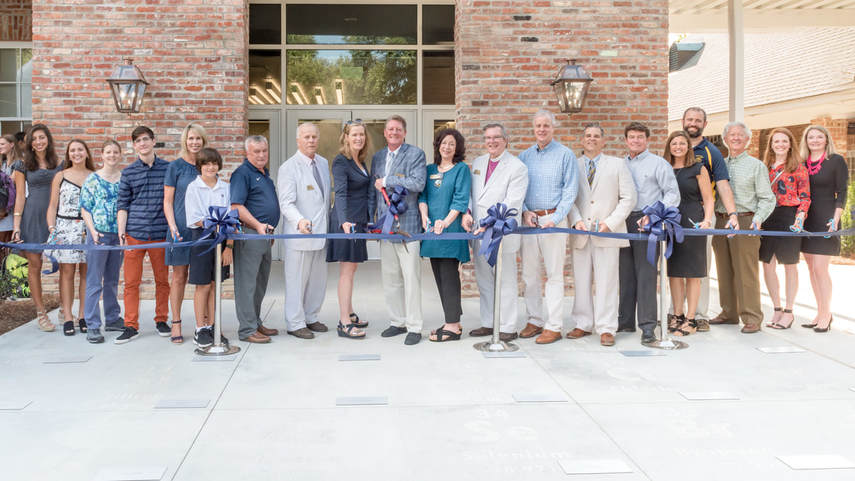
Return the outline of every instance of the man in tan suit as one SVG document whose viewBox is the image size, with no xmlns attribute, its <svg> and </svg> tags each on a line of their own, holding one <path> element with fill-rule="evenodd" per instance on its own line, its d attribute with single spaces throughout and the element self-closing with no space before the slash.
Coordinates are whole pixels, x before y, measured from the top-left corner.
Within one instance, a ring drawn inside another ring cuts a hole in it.
<svg viewBox="0 0 855 481">
<path fill-rule="evenodd" d="M 636 192 L 631 173 L 623 159 L 601 154 L 605 143 L 603 128 L 599 124 L 593 123 L 585 126 L 583 134 L 583 155 L 578 158 L 579 176 L 579 190 L 574 204 L 569 213 L 569 223 L 579 230 L 595 230 L 599 232 L 626 232 L 625 220 L 636 204 Z M 600 343 L 605 346 L 614 346 L 614 335 L 618 326 L 619 248 L 629 246 L 628 240 L 582 235 L 572 236 L 572 251 L 575 288 L 575 298 L 572 316 L 577 326 L 567 334 L 567 338 L 576 339 L 589 335 L 595 330 L 600 336 Z M 592 296 L 592 279 L 596 289 L 596 296 Z"/>
<path fill-rule="evenodd" d="M 474 222 L 477 228 L 481 219 L 487 217 L 487 210 L 499 202 L 518 211 L 516 218 L 519 223 L 519 216 L 528 186 L 527 168 L 517 157 L 507 152 L 508 137 L 502 124 L 488 124 L 484 129 L 484 138 L 488 153 L 475 159 L 472 164 L 471 215 L 467 213 L 463 216 L 462 223 L 465 230 L 470 231 Z M 518 296 L 517 265 L 516 258 L 521 243 L 519 235 L 511 235 L 502 238 L 502 268 L 501 279 L 497 280 L 501 283 L 501 312 L 500 339 L 505 342 L 517 338 Z M 493 334 L 494 273 L 484 256 L 478 254 L 481 242 L 476 240 L 473 245 L 475 271 L 479 290 L 481 327 L 470 332 L 470 336 L 484 336 Z"/>
</svg>

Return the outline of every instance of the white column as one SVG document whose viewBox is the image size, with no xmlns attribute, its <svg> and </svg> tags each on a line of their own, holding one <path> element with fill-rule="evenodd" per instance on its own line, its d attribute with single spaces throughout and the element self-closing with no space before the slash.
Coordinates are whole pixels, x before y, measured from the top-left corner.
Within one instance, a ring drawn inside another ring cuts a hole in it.
<svg viewBox="0 0 855 481">
<path fill-rule="evenodd" d="M 729 48 L 729 121 L 737 120 L 744 121 L 744 21 L 742 0 L 728 0 L 728 26 Z"/>
</svg>

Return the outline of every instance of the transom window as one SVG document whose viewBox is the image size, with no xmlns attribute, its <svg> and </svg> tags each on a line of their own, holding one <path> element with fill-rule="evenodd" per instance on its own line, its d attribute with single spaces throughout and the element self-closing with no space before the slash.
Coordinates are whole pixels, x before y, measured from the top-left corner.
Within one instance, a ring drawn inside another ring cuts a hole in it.
<svg viewBox="0 0 855 481">
<path fill-rule="evenodd" d="M 26 129 L 31 124 L 32 112 L 32 49 L 28 44 L 0 43 L 0 131 L 4 134 L 13 134 Z"/>
</svg>

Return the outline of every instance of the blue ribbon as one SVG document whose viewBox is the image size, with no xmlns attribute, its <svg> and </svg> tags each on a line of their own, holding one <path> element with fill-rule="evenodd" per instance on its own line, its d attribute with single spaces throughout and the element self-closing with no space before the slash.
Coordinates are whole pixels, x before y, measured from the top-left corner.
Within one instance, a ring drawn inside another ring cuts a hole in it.
<svg viewBox="0 0 855 481">
<path fill-rule="evenodd" d="M 203 220 L 203 232 L 199 239 L 191 245 L 195 245 L 211 241 L 210 237 L 213 237 L 211 244 L 206 250 L 197 255 L 203 255 L 209 252 L 217 245 L 229 238 L 230 235 L 238 233 L 240 228 L 240 224 L 238 212 L 236 209 L 229 211 L 227 207 L 213 206 L 209 206 L 209 216 Z"/>
<path fill-rule="evenodd" d="M 406 203 L 406 199 L 408 192 L 406 188 L 400 185 L 396 185 L 391 188 L 390 192 L 387 188 L 387 194 L 389 198 L 389 204 L 388 208 L 377 220 L 375 224 L 369 224 L 366 229 L 370 231 L 379 229 L 381 234 L 391 234 L 393 230 L 393 224 L 396 215 L 399 217 L 407 211 L 408 207 Z"/>
<path fill-rule="evenodd" d="M 488 209 L 487 213 L 487 217 L 481 219 L 480 226 L 485 228 L 479 253 L 487 258 L 487 262 L 491 267 L 495 265 L 497 258 L 499 246 L 503 237 L 511 233 L 516 229 L 518 225 L 517 221 L 514 217 L 518 213 L 517 209 L 509 208 L 504 203 L 498 203 Z"/>
<path fill-rule="evenodd" d="M 656 264 L 656 248 L 659 241 L 665 241 L 666 247 L 664 254 L 666 259 L 672 255 L 674 242 L 682 243 L 684 238 L 683 227 L 680 225 L 681 215 L 679 211 L 676 207 L 668 207 L 667 209 L 661 201 L 657 202 L 644 208 L 643 213 L 649 217 L 649 223 L 644 226 L 644 231 L 648 233 L 647 258 L 648 262 L 655 266 Z"/>
</svg>

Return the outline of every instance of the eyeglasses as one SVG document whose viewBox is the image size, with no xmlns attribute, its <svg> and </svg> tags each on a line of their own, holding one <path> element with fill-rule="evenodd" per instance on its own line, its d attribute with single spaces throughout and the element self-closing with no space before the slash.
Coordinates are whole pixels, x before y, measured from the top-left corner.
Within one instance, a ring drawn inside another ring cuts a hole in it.
<svg viewBox="0 0 855 481">
<path fill-rule="evenodd" d="M 348 120 L 344 122 L 343 131 L 347 129 L 347 127 L 354 125 L 357 125 L 364 126 L 363 120 L 361 119 L 354 119 L 352 120 Z"/>
</svg>

